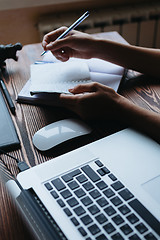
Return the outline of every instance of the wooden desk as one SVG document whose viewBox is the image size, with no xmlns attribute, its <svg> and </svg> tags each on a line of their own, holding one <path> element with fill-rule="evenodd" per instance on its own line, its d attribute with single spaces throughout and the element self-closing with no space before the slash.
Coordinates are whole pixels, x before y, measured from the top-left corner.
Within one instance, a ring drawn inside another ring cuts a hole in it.
<svg viewBox="0 0 160 240">
<path fill-rule="evenodd" d="M 31 166 L 41 163 L 71 150 L 110 134 L 125 127 L 116 122 L 101 122 L 101 124 L 95 122 L 90 123 L 94 129 L 93 133 L 88 136 L 84 136 L 76 140 L 72 140 L 54 148 L 54 149 L 46 153 L 39 153 L 34 147 L 32 143 L 32 137 L 37 130 L 44 126 L 57 120 L 58 120 L 73 116 L 72 113 L 62 108 L 35 106 L 24 104 L 16 104 L 16 116 L 12 116 L 14 122 L 21 142 L 21 148 L 10 153 L 21 160 L 24 160 Z M 17 63 L 12 60 L 7 60 L 7 70 L 4 76 L 9 91 L 13 99 L 16 99 L 19 92 L 30 76 L 30 64 L 31 64 L 40 59 L 40 54 L 42 50 L 41 44 L 25 45 L 20 53 L 19 51 L 19 59 Z M 29 233 L 18 212 L 16 207 L 12 202 L 11 198 L 5 190 L 4 186 L 1 183 L 0 196 L 0 239 L 8 240 L 13 239 L 13 240 L 22 239 L 33 239 Z M 152 82 L 153 79 L 147 79 L 147 81 L 144 85 L 143 77 L 139 77 L 138 81 L 130 81 L 131 84 L 124 84 L 121 90 L 121 93 L 130 100 L 139 105 L 152 111 L 160 113 L 160 85 L 155 81 Z M 18 171 L 17 166 L 15 161 L 3 155 L 1 155 L 13 175 L 17 175 Z M 111 33 L 105 33 L 99 35 L 102 37 L 126 43 L 125 41 L 116 31 Z M 0 161 L 0 168 L 4 165 Z"/>
</svg>

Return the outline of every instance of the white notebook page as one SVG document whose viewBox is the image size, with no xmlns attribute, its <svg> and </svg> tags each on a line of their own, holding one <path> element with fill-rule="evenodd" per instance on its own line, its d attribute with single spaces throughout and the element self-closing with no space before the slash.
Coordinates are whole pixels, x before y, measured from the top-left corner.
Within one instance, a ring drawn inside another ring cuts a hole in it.
<svg viewBox="0 0 160 240">
<path fill-rule="evenodd" d="M 86 83 L 91 82 L 89 69 L 87 64 L 83 63 L 79 64 L 80 63 L 76 61 L 74 62 L 57 63 L 37 64 L 31 65 L 31 82 L 30 91 L 31 93 L 46 92 L 52 93 L 53 92 L 61 93 L 61 92 L 65 93 L 69 93 L 68 89 L 72 88 L 77 85 L 81 83 Z"/>
</svg>

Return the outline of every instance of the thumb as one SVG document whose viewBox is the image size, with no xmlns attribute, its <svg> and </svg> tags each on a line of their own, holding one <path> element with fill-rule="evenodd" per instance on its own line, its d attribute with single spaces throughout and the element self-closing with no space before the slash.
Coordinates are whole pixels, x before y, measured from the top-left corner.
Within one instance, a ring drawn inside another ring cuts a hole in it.
<svg viewBox="0 0 160 240">
<path fill-rule="evenodd" d="M 95 83 L 87 83 L 85 84 L 81 84 L 76 86 L 72 89 L 69 89 L 70 92 L 74 94 L 77 94 L 87 92 L 96 92 L 98 88 L 97 84 Z"/>
</svg>

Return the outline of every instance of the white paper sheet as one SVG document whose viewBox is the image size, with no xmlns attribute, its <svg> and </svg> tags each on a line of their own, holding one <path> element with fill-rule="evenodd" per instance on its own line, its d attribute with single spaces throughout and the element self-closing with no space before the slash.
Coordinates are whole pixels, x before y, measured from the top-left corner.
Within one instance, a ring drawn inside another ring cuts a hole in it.
<svg viewBox="0 0 160 240">
<path fill-rule="evenodd" d="M 58 63 L 54 63 L 31 65 L 31 82 L 30 91 L 31 93 L 46 92 L 52 93 L 53 92 L 61 93 L 61 92 L 65 93 L 69 93 L 68 89 L 73 87 L 81 83 L 86 83 L 91 82 L 90 78 L 90 74 L 88 66 L 85 62 L 80 64 L 76 61 L 73 62 Z"/>
<path fill-rule="evenodd" d="M 105 85 L 110 87 L 114 89 L 116 91 L 117 91 L 122 77 L 121 75 L 110 74 L 102 73 L 94 72 L 90 72 L 90 76 L 92 81 L 94 82 L 98 82 Z"/>
</svg>

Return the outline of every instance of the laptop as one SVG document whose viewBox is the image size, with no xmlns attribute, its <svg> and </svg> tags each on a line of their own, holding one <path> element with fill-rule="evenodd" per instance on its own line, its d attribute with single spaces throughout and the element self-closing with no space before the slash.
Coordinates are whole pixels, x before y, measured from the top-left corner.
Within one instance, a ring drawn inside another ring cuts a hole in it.
<svg viewBox="0 0 160 240">
<path fill-rule="evenodd" d="M 29 226 L 37 239 L 57 240 L 62 239 L 75 240 L 89 240 L 94 239 L 99 240 L 114 239 L 112 240 L 131 239 L 160 239 L 160 145 L 148 137 L 132 129 L 128 128 L 82 147 L 24 171 L 19 173 L 15 181 L 11 180 L 7 184 L 23 215 Z"/>
</svg>

